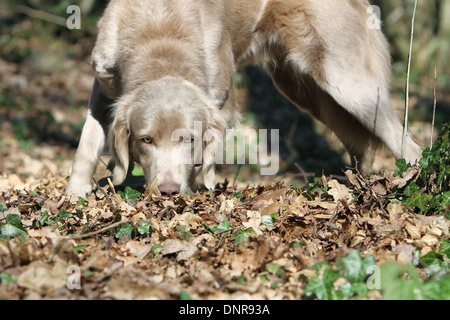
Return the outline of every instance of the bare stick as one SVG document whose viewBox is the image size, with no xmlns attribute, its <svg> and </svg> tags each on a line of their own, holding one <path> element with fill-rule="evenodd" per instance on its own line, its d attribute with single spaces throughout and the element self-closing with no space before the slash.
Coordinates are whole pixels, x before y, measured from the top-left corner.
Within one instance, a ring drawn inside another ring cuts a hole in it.
<svg viewBox="0 0 450 320">
<path fill-rule="evenodd" d="M 15 7 L 15 10 L 30 17 L 46 21 L 55 24 L 65 27 L 67 26 L 66 21 L 66 19 L 62 17 L 48 13 L 44 11 L 33 9 L 29 7 L 23 5 L 19 5 Z"/>
<path fill-rule="evenodd" d="M 433 112 L 431 129 L 430 146 L 430 150 L 431 150 L 433 143 L 433 139 L 435 120 L 435 115 L 437 102 L 436 93 L 437 72 L 437 70 L 436 65 L 434 65 L 434 97 Z"/>
<path fill-rule="evenodd" d="M 109 196 L 104 189 L 100 187 L 100 186 L 95 178 L 93 178 L 93 180 L 97 187 L 105 196 L 108 202 L 114 211 L 115 213 L 117 210 Z"/>
<path fill-rule="evenodd" d="M 217 232 L 213 235 L 220 235 L 227 232 L 237 229 L 241 228 L 243 226 L 237 226 L 239 227 L 228 228 L 230 229 L 219 231 L 221 232 Z"/>
<path fill-rule="evenodd" d="M 236 188 L 237 184 L 237 179 L 240 171 L 243 165 L 242 164 L 238 164 L 238 166 L 237 166 L 234 178 L 233 184 L 233 188 Z"/>
<path fill-rule="evenodd" d="M 79 240 L 91 237 L 109 230 L 111 229 L 119 226 L 126 223 L 132 223 L 132 221 L 130 220 L 125 220 L 121 221 L 111 224 L 110 225 L 95 231 L 88 233 L 75 235 L 69 239 Z"/>
<path fill-rule="evenodd" d="M 299 171 L 301 175 L 304 180 L 305 184 L 308 184 L 309 181 L 306 173 L 302 167 L 297 163 L 294 163 L 295 167 L 296 166 Z"/>
<path fill-rule="evenodd" d="M 403 128 L 402 142 L 401 155 L 402 158 L 405 158 L 406 148 L 406 142 L 408 127 L 407 121 L 408 121 L 409 98 L 409 86 L 410 78 L 411 60 L 413 44 L 415 19 L 417 7 L 418 0 L 415 0 L 415 2 L 412 20 L 411 35 L 410 46 L 408 58 L 407 75 L 406 90 L 405 113 Z"/>
</svg>

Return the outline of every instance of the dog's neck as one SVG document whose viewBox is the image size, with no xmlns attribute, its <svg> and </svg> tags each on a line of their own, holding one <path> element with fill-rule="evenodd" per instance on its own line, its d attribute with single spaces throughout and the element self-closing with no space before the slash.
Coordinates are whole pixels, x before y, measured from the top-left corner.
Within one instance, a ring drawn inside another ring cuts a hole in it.
<svg viewBox="0 0 450 320">
<path fill-rule="evenodd" d="M 194 84 L 207 92 L 207 79 L 205 67 L 203 63 L 202 54 L 200 50 L 193 52 L 187 50 L 182 41 L 178 41 L 173 39 L 162 39 L 160 40 L 154 40 L 134 50 L 133 54 L 128 61 L 121 64 L 123 66 L 121 71 L 122 77 L 123 93 L 126 93 L 147 82 L 157 80 L 166 77 L 172 77 L 184 79 Z M 138 64 L 134 61 L 142 61 Z"/>
</svg>

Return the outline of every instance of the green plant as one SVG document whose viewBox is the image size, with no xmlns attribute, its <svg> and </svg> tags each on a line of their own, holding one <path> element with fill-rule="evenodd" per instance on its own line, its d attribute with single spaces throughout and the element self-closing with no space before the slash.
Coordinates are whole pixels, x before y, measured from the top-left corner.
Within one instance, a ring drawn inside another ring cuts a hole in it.
<svg viewBox="0 0 450 320">
<path fill-rule="evenodd" d="M 5 286 L 11 283 L 17 282 L 17 277 L 13 275 L 4 272 L 0 272 L 0 282 Z"/>
<path fill-rule="evenodd" d="M 28 239 L 28 233 L 24 227 L 22 225 L 20 219 L 20 215 L 14 214 L 8 214 L 5 219 L 6 223 L 0 226 L 0 239 L 7 239 L 13 236 L 17 236 L 22 237 L 26 240 Z"/>
<path fill-rule="evenodd" d="M 259 277 L 264 281 L 271 281 L 271 283 L 270 288 L 275 289 L 278 285 L 279 281 L 282 280 L 286 273 L 286 272 L 283 268 L 283 267 L 276 263 L 272 263 L 267 265 L 264 271 L 259 274 Z"/>
<path fill-rule="evenodd" d="M 145 236 L 149 236 L 152 232 L 153 231 L 149 222 L 147 221 L 141 221 L 143 222 L 139 222 L 138 225 L 137 230 L 140 235 Z"/>
<path fill-rule="evenodd" d="M 356 295 L 362 297 L 366 297 L 369 290 L 365 281 L 371 275 L 369 267 L 375 265 L 375 258 L 371 256 L 362 257 L 359 251 L 354 250 L 346 256 L 341 258 L 333 265 L 327 262 L 319 262 L 311 268 L 315 270 L 316 276 L 310 279 L 305 289 L 305 295 L 309 297 L 315 297 L 321 300 L 339 300 L 352 297 Z"/>
<path fill-rule="evenodd" d="M 408 265 L 402 266 L 393 262 L 386 262 L 382 265 L 380 270 L 381 278 L 381 289 L 384 299 L 389 300 L 450 300 L 450 277 L 448 273 L 448 266 L 440 261 L 440 266 L 438 271 L 435 270 L 432 275 L 424 280 L 422 280 L 417 271 L 412 265 Z M 428 257 L 422 257 L 421 260 L 430 260 L 430 256 L 436 254 L 435 251 L 432 255 L 427 254 Z M 438 265 L 437 260 L 433 262 L 434 267 Z"/>
<path fill-rule="evenodd" d="M 240 229 L 238 229 L 234 234 L 233 232 L 232 236 L 236 243 L 236 245 L 239 245 L 239 243 L 248 241 L 248 237 L 252 234 L 257 235 L 257 234 L 252 227 L 250 227 L 244 230 Z"/>
<path fill-rule="evenodd" d="M 138 199 L 141 195 L 142 194 L 138 191 L 131 188 L 127 186 L 124 190 L 124 192 L 120 191 L 116 192 L 120 195 L 123 200 L 134 200 Z"/>
<path fill-rule="evenodd" d="M 120 225 L 114 228 L 115 238 L 120 238 L 126 235 L 129 239 L 133 239 L 133 235 L 136 235 L 135 236 L 139 234 L 141 236 L 146 237 L 150 236 L 153 231 L 148 221 L 142 221 L 137 223 L 137 226 L 130 222 L 127 222 Z"/>
<path fill-rule="evenodd" d="M 274 221 L 278 218 L 278 214 L 277 213 L 273 213 L 269 215 L 262 215 L 262 221 L 261 223 L 265 226 L 272 227 L 274 225 Z"/>
<path fill-rule="evenodd" d="M 313 182 L 309 183 L 308 185 L 308 189 L 305 190 L 302 194 L 302 195 L 311 200 L 318 199 L 322 199 L 327 197 L 328 195 L 328 188 L 327 184 L 326 177 L 322 175 L 321 177 L 314 177 Z"/>
<path fill-rule="evenodd" d="M 132 234 L 134 230 L 134 225 L 128 222 L 126 223 L 125 223 L 116 228 L 115 233 L 115 237 L 118 238 L 119 238 L 126 235 L 129 239 L 132 239 Z"/>
<path fill-rule="evenodd" d="M 375 258 L 371 256 L 362 257 L 359 251 L 355 250 L 351 252 L 346 256 L 339 259 L 333 264 L 325 261 L 317 263 L 311 267 L 315 272 L 316 276 L 309 279 L 304 292 L 305 296 L 325 300 L 331 300 L 367 298 L 370 291 L 377 290 L 381 293 L 382 298 L 388 300 L 450 300 L 450 273 L 448 268 L 450 256 L 450 240 L 441 240 L 439 252 L 431 251 L 412 264 L 408 264 L 404 266 L 392 261 L 385 261 L 379 268 L 375 263 Z M 421 272 L 416 268 L 422 268 Z M 416 256 L 420 255 L 418 250 Z"/>
<path fill-rule="evenodd" d="M 447 212 L 450 206 L 450 123 L 447 123 L 443 128 L 439 136 L 431 148 L 426 148 L 422 154 L 422 158 L 419 162 L 420 168 L 420 176 L 416 179 L 411 180 L 407 185 L 397 192 L 397 199 L 405 203 L 410 208 L 425 214 Z M 407 164 L 403 158 L 396 162 L 398 172 L 396 173 L 400 176 L 411 167 L 411 164 Z"/>
<path fill-rule="evenodd" d="M 189 230 L 188 226 L 184 225 L 177 225 L 175 228 L 175 235 L 179 238 L 183 240 L 187 240 L 192 237 L 192 233 Z"/>
<path fill-rule="evenodd" d="M 246 242 L 248 241 L 248 237 L 252 234 L 257 235 L 256 231 L 251 227 L 250 227 L 246 229 L 238 229 L 232 233 L 233 228 L 229 228 L 231 227 L 231 222 L 224 220 L 218 226 L 212 225 L 207 225 L 205 224 L 203 225 L 206 231 L 209 232 L 214 235 L 221 234 L 228 234 L 233 233 L 231 235 L 237 245 L 242 242 Z"/>
<path fill-rule="evenodd" d="M 219 232 L 226 233 L 228 234 L 232 231 L 226 231 L 230 229 L 231 224 L 232 223 L 226 220 L 224 220 L 217 226 L 213 225 L 209 225 L 205 224 L 203 225 L 206 231 L 211 232 L 209 233 L 215 234 Z"/>
</svg>

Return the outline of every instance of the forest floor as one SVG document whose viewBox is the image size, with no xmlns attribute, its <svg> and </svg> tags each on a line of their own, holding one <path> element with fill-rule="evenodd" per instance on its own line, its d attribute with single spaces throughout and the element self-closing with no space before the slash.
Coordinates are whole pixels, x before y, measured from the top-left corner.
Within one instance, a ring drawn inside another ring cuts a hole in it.
<svg viewBox="0 0 450 320">
<path fill-rule="evenodd" d="M 63 193 L 84 119 L 93 76 L 89 66 L 89 42 L 80 42 L 70 53 L 70 58 L 59 48 L 48 48 L 40 42 L 33 44 L 33 57 L 17 63 L 0 58 L 0 225 L 12 228 L 15 236 L 0 238 L 0 299 L 299 299 L 349 297 L 377 299 L 386 298 L 389 292 L 382 282 L 373 290 L 345 292 L 346 284 L 354 284 L 355 280 L 341 272 L 322 292 L 311 284 L 325 280 L 323 261 L 341 266 L 352 256 L 353 263 L 368 266 L 366 257 L 372 257 L 371 264 L 380 267 L 390 260 L 401 266 L 414 265 L 418 276 L 423 281 L 431 276 L 417 262 L 418 258 L 432 252 L 442 252 L 442 243 L 449 240 L 449 220 L 441 216 L 422 216 L 389 197 L 403 184 L 417 175 L 417 168 L 411 168 L 407 178 L 394 175 L 395 160 L 383 149 L 378 152 L 375 165 L 376 174 L 366 177 L 346 166 L 347 156 L 337 139 L 309 117 L 297 111 L 272 88 L 266 74 L 251 68 L 241 75 L 247 79 L 238 91 L 238 100 L 244 114 L 243 126 L 259 128 L 281 128 L 280 172 L 277 176 L 261 177 L 256 167 L 244 166 L 239 172 L 234 165 L 219 166 L 216 190 L 168 198 L 146 192 L 138 172 L 133 182 L 116 189 L 107 183 L 109 155 L 103 156 L 95 177 L 101 187 L 85 200 Z M 429 144 L 430 126 L 428 121 L 414 119 L 411 129 L 423 144 Z M 365 268 L 361 282 L 371 275 Z M 421 99 L 413 96 L 412 103 L 417 104 Z M 393 104 L 400 109 L 401 100 Z M 21 218 L 13 222 L 13 215 Z M 448 116 L 448 105 L 443 114 Z"/>
</svg>

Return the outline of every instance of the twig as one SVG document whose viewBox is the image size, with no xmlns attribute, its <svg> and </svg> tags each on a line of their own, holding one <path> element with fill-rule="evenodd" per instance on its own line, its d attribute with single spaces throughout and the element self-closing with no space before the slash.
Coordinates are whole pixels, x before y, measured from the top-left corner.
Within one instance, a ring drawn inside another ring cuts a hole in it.
<svg viewBox="0 0 450 320">
<path fill-rule="evenodd" d="M 67 26 L 66 19 L 62 17 L 48 13 L 44 11 L 32 9 L 32 8 L 23 5 L 19 5 L 13 8 L 15 10 L 20 13 L 24 14 L 30 17 L 42 20 L 59 25 L 65 27 Z"/>
<path fill-rule="evenodd" d="M 103 228 L 89 233 L 76 235 L 72 237 L 70 237 L 70 239 L 77 240 L 85 239 L 106 231 L 110 229 L 114 228 L 126 223 L 133 222 L 130 220 L 123 220 L 125 221 L 120 221 L 112 224 L 108 226 Z"/>
<path fill-rule="evenodd" d="M 404 119 L 402 139 L 401 148 L 401 158 L 405 158 L 406 148 L 406 142 L 408 126 L 407 122 L 408 122 L 409 97 L 409 86 L 410 78 L 411 60 L 413 44 L 415 19 L 417 7 L 418 0 L 415 0 L 415 2 L 412 20 L 411 35 L 410 46 L 408 58 L 407 74 L 406 91 L 405 108 Z"/>
<path fill-rule="evenodd" d="M 359 180 L 364 183 L 365 187 L 368 189 L 373 200 L 374 200 L 377 202 L 380 209 L 382 213 L 381 216 L 385 217 L 383 218 L 387 218 L 391 217 L 389 215 L 384 208 L 383 204 L 379 198 L 378 197 L 376 193 L 372 188 L 370 185 L 370 184 L 361 174 L 357 168 L 355 168 L 356 173 Z"/>
<path fill-rule="evenodd" d="M 434 81 L 434 96 L 433 113 L 432 118 L 430 143 L 430 149 L 432 148 L 433 144 L 433 139 L 435 120 L 435 115 L 437 102 L 436 93 L 437 72 L 437 70 L 436 65 L 434 65 L 434 76 L 435 74 Z"/>
<path fill-rule="evenodd" d="M 309 182 L 309 181 L 306 173 L 302 167 L 297 163 L 294 163 L 294 164 L 298 170 L 299 170 L 300 174 L 304 180 L 306 186 Z"/>
<path fill-rule="evenodd" d="M 237 179 L 240 171 L 243 165 L 242 164 L 238 164 L 236 170 L 233 183 L 233 185 L 234 189 L 237 185 Z"/>
<path fill-rule="evenodd" d="M 235 227 L 227 229 L 228 230 L 223 230 L 214 234 L 214 235 L 218 236 L 216 235 L 220 235 L 227 232 L 237 229 L 241 228 L 243 226 L 237 226 L 239 227 Z"/>
<path fill-rule="evenodd" d="M 100 187 L 100 186 L 95 178 L 93 178 L 93 180 L 97 187 L 105 196 L 108 202 L 114 211 L 115 213 L 117 210 L 109 196 L 104 189 Z"/>
<path fill-rule="evenodd" d="M 338 216 L 338 211 L 337 211 L 339 203 L 341 202 L 339 200 L 338 202 L 332 213 L 332 214 L 328 223 L 325 227 L 326 230 L 331 227 L 331 224 L 334 219 Z"/>
<path fill-rule="evenodd" d="M 67 179 L 71 176 L 71 168 L 68 173 L 63 177 L 51 183 L 44 187 L 47 188 L 48 188 L 58 183 Z"/>
</svg>

